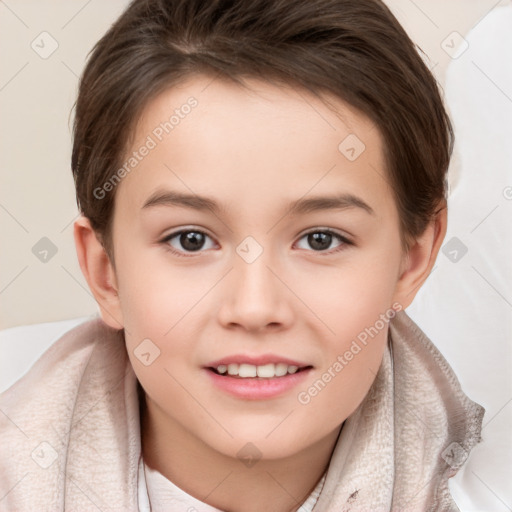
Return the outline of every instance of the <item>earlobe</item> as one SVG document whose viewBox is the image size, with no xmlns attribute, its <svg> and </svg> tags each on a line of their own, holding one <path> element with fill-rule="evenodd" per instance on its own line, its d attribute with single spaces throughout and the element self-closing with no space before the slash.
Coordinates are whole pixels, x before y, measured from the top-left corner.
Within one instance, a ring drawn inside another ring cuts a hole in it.
<svg viewBox="0 0 512 512">
<path fill-rule="evenodd" d="M 429 224 L 423 234 L 413 242 L 408 252 L 404 257 L 404 264 L 395 290 L 394 301 L 398 302 L 402 305 L 403 309 L 407 308 L 412 302 L 417 293 L 429 276 L 433 268 L 439 251 L 445 236 L 447 227 L 447 213 L 446 202 L 443 200 L 434 218 Z"/>
<path fill-rule="evenodd" d="M 74 224 L 74 236 L 78 259 L 83 274 L 99 306 L 101 315 L 104 322 L 111 327 L 118 329 L 123 329 L 123 321 L 115 271 L 109 258 L 91 225 L 88 218 L 81 216 Z"/>
</svg>

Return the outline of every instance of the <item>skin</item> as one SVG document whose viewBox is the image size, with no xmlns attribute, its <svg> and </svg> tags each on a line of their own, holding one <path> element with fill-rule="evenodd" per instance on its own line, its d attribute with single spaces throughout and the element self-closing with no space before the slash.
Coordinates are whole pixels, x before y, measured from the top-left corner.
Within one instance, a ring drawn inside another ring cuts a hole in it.
<svg viewBox="0 0 512 512">
<path fill-rule="evenodd" d="M 219 509 L 239 512 L 297 510 L 325 471 L 342 424 L 364 399 L 379 369 L 388 334 L 388 324 L 308 404 L 301 404 L 296 397 L 331 367 L 361 331 L 372 325 L 394 304 L 405 310 L 430 272 L 446 231 L 446 208 L 440 212 L 406 254 L 401 250 L 398 212 L 385 175 L 382 140 L 376 125 L 336 97 L 336 112 L 308 92 L 249 79 L 250 90 L 226 81 L 197 75 L 159 95 L 147 105 L 139 122 L 128 154 L 139 147 L 168 114 L 194 96 L 199 104 L 117 185 L 113 227 L 114 267 L 84 216 L 75 222 L 75 240 L 81 268 L 99 305 L 103 320 L 112 327 L 125 329 L 126 346 L 134 370 L 145 391 L 147 406 L 143 420 L 142 444 L 145 461 L 191 495 Z M 240 400 L 212 386 L 203 365 L 231 354 L 265 354 L 269 352 L 313 365 L 305 383 L 279 397 L 263 400 Z M 373 214 L 358 206 L 288 215 L 290 201 L 335 193 L 352 194 L 371 207 Z M 211 197 L 221 205 L 219 213 L 166 204 L 143 208 L 150 195 L 163 189 Z M 208 234 L 199 252 L 186 251 L 178 236 L 165 242 L 163 238 L 184 228 Z M 349 133 L 356 134 L 367 148 L 352 162 L 337 147 Z M 255 239 L 264 251 L 251 264 L 244 260 L 235 250 L 248 235 Z M 147 337 L 160 349 L 160 356 L 145 367 L 133 352 Z M 332 236 L 319 251 L 305 235 L 328 228 L 350 240 L 350 245 Z M 242 464 L 236 453 L 249 442 L 256 446 L 262 457 L 252 468 Z M 169 250 L 181 251 L 181 257 Z"/>
</svg>

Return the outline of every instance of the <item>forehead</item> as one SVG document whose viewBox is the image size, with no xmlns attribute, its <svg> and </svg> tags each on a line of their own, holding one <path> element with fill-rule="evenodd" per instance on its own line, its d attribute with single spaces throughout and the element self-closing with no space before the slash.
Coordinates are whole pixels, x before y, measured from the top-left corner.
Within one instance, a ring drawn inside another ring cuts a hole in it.
<svg viewBox="0 0 512 512">
<path fill-rule="evenodd" d="M 131 204 L 141 207 L 147 197 L 161 186 L 199 194 L 214 195 L 227 207 L 240 201 L 246 206 L 271 206 L 272 199 L 280 195 L 291 200 L 309 193 L 323 193 L 336 190 L 359 195 L 374 196 L 372 200 L 384 205 L 391 199 L 387 184 L 381 136 L 375 124 L 355 109 L 333 95 L 325 95 L 330 105 L 305 90 L 289 85 L 278 86 L 258 79 L 246 79 L 248 89 L 230 81 L 196 74 L 179 85 L 168 89 L 147 104 L 137 124 L 134 137 L 125 159 L 145 146 L 151 147 L 122 181 L 117 191 Z"/>
</svg>

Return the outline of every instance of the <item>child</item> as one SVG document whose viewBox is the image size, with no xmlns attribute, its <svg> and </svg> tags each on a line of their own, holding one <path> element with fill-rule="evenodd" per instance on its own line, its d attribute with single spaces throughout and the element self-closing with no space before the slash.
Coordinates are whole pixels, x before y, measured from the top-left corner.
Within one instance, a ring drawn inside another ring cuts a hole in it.
<svg viewBox="0 0 512 512">
<path fill-rule="evenodd" d="M 454 136 L 435 81 L 395 18 L 380 0 L 135 0 L 94 48 L 81 80 L 76 109 L 72 164 L 81 216 L 74 225 L 79 263 L 102 314 L 65 334 L 0 400 L 2 445 L 0 500 L 1 510 L 154 510 L 255 512 L 260 511 L 440 511 L 457 509 L 447 485 L 479 440 L 484 409 L 466 396 L 445 359 L 404 311 L 429 275 L 446 232 L 446 177 Z"/>
</svg>

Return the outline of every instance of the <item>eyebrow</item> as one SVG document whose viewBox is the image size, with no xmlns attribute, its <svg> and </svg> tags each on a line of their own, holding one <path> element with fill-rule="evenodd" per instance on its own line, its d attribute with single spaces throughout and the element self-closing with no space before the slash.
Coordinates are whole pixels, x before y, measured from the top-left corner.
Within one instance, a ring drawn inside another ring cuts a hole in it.
<svg viewBox="0 0 512 512">
<path fill-rule="evenodd" d="M 352 208 L 359 208 L 374 216 L 375 214 L 374 210 L 364 201 L 360 198 L 352 194 L 344 193 L 332 196 L 319 196 L 299 199 L 289 204 L 288 214 L 297 215 L 309 213 L 324 210 L 333 210 L 337 209 L 342 210 Z M 166 190 L 158 190 L 151 195 L 145 202 L 142 208 L 143 209 L 159 206 L 179 206 L 201 211 L 209 210 L 215 214 L 224 210 L 214 199 L 207 197 L 194 194 L 189 194 Z"/>
</svg>

